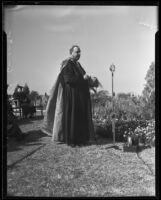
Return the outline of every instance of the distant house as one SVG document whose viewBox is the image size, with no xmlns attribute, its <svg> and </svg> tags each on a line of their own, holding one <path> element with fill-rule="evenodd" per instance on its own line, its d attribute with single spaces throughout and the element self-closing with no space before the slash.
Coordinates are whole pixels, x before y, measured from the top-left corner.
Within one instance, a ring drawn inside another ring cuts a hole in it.
<svg viewBox="0 0 161 200">
<path fill-rule="evenodd" d="M 41 96 L 43 95 L 41 95 L 36 99 L 35 104 L 35 106 L 39 106 L 42 105 L 42 97 Z"/>
<path fill-rule="evenodd" d="M 25 87 L 18 85 L 17 89 L 18 87 L 18 92 L 23 92 L 23 88 Z"/>
</svg>

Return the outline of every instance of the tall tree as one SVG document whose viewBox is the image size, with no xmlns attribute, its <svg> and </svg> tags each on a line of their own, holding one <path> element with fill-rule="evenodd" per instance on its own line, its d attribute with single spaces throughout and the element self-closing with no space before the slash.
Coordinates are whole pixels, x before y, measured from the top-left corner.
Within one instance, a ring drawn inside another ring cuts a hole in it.
<svg viewBox="0 0 161 200">
<path fill-rule="evenodd" d="M 39 95 L 40 94 L 36 91 L 34 91 L 32 90 L 29 96 L 30 100 L 35 101 L 38 99 Z"/>
<path fill-rule="evenodd" d="M 29 96 L 30 92 L 29 88 L 26 82 L 23 89 L 23 92 L 27 95 L 25 96 Z"/>
<path fill-rule="evenodd" d="M 146 82 L 145 86 L 142 92 L 143 99 L 144 105 L 144 111 L 146 114 L 146 116 L 150 115 L 150 118 L 153 118 L 155 114 L 155 66 L 154 62 L 152 62 L 148 70 L 145 78 Z"/>
<path fill-rule="evenodd" d="M 153 93 L 155 93 L 155 66 L 154 62 L 152 62 L 148 70 L 145 78 L 146 82 L 143 92 L 143 96 L 147 99 L 149 99 L 152 95 L 153 97 Z"/>
</svg>

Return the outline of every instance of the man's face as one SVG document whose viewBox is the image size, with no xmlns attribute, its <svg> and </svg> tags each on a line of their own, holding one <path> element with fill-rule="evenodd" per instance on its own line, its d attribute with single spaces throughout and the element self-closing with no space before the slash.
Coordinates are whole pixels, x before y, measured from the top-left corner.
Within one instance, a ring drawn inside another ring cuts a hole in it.
<svg viewBox="0 0 161 200">
<path fill-rule="evenodd" d="M 74 47 L 72 52 L 71 55 L 73 59 L 77 61 L 78 59 L 79 61 L 80 56 L 80 52 L 81 52 L 79 48 L 78 47 Z"/>
</svg>

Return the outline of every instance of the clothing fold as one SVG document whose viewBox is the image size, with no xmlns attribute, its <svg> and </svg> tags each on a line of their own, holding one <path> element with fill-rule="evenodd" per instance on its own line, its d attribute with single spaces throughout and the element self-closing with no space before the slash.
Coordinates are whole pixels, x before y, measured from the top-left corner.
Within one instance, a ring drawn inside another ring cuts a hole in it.
<svg viewBox="0 0 161 200">
<path fill-rule="evenodd" d="M 95 139 L 94 127 L 92 119 L 91 102 L 90 97 L 89 88 L 85 81 L 82 85 L 76 82 L 75 85 L 68 84 L 64 81 L 67 76 L 72 72 L 71 76 L 76 80 L 77 78 L 82 79 L 83 77 L 82 73 L 78 70 L 76 68 L 71 60 L 69 60 L 65 62 L 64 61 L 65 65 L 61 67 L 61 71 L 58 76 L 50 92 L 50 96 L 47 105 L 41 130 L 45 133 L 52 137 L 52 141 L 62 142 L 66 143 L 70 145 L 71 144 L 84 143 L 89 141 Z"/>
<path fill-rule="evenodd" d="M 61 85 L 59 76 L 58 76 L 50 92 L 50 94 L 47 105 L 46 110 L 44 116 L 43 124 L 41 130 L 45 133 L 51 136 L 52 136 L 52 140 L 54 140 L 54 138 L 58 138 L 59 132 L 62 128 L 62 123 L 61 123 L 63 112 L 61 107 L 63 102 L 62 95 L 62 87 Z"/>
</svg>

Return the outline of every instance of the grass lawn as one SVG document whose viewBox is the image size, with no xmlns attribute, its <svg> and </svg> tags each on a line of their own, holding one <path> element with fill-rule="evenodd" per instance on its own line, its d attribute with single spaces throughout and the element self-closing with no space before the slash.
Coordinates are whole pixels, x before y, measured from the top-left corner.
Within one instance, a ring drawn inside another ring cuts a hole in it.
<svg viewBox="0 0 161 200">
<path fill-rule="evenodd" d="M 123 143 L 116 143 L 118 148 L 114 148 L 111 142 L 106 139 L 98 138 L 98 144 L 93 144 L 89 146 L 79 147 L 72 148 L 64 144 L 56 144 L 51 142 L 51 138 L 41 133 L 39 129 L 42 122 L 42 118 L 37 120 L 28 120 L 20 122 L 20 129 L 24 132 L 25 136 L 24 140 L 20 142 L 10 139 L 8 140 L 7 161 L 8 168 L 7 173 L 7 191 L 9 196 L 44 197 L 52 196 L 53 197 L 74 197 L 78 196 L 91 197 L 89 196 L 98 197 L 129 196 L 155 196 L 155 148 L 145 149 L 137 155 L 135 152 L 123 152 Z"/>
</svg>

